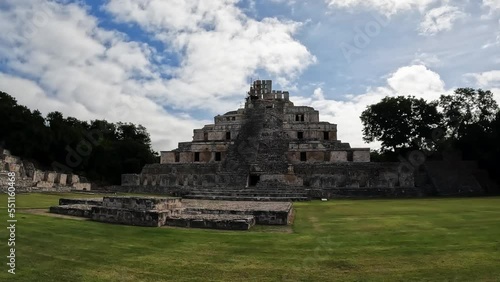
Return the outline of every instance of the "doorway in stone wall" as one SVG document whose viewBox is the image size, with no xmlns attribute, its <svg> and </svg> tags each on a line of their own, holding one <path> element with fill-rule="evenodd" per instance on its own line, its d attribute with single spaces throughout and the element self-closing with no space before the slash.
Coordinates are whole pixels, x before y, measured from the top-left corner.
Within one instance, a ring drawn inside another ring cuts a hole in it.
<svg viewBox="0 0 500 282">
<path fill-rule="evenodd" d="M 260 180 L 260 175 L 258 174 L 251 174 L 249 175 L 248 186 L 251 187 L 255 187 L 258 183 Z"/>
</svg>

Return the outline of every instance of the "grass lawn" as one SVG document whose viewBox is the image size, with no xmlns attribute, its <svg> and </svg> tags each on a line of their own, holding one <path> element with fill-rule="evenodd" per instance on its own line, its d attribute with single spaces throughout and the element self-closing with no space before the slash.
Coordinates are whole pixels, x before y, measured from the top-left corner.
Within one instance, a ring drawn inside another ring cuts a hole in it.
<svg viewBox="0 0 500 282">
<path fill-rule="evenodd" d="M 75 194 L 31 194 L 17 196 L 17 240 L 17 263 L 15 276 L 7 273 L 7 227 L 6 195 L 0 195 L 0 240 L 0 281 L 238 281 L 470 281 L 500 281 L 500 198 L 426 199 L 396 200 L 342 200 L 336 201 L 295 203 L 296 219 L 291 232 L 279 228 L 259 227 L 247 232 L 192 229 L 134 227 L 52 217 L 23 212 L 23 208 L 46 208 L 57 203 L 61 196 L 83 197 Z"/>
</svg>

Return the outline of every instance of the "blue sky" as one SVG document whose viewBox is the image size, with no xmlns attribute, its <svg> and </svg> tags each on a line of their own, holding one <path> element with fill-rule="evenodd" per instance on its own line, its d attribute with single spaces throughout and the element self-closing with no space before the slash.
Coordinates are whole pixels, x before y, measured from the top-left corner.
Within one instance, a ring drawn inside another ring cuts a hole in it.
<svg viewBox="0 0 500 282">
<path fill-rule="evenodd" d="M 250 78 L 272 79 L 276 89 L 289 90 L 296 105 L 309 105 L 318 109 L 323 120 L 338 124 L 339 138 L 357 147 L 375 147 L 379 144 L 363 144 L 359 116 L 365 107 L 389 95 L 412 95 L 432 100 L 459 87 L 473 87 L 493 90 L 498 101 L 500 93 L 500 0 L 457 1 L 453 0 L 328 0 L 306 1 L 282 0 L 222 0 L 218 1 L 182 0 L 47 1 L 36 0 L 5 0 L 0 5 L 0 89 L 16 97 L 19 102 L 44 113 L 56 111 L 85 120 L 102 119 L 140 123 L 149 129 L 155 150 L 172 150 L 178 142 L 191 140 L 193 130 L 213 121 L 213 116 L 237 108 L 243 100 Z"/>
</svg>

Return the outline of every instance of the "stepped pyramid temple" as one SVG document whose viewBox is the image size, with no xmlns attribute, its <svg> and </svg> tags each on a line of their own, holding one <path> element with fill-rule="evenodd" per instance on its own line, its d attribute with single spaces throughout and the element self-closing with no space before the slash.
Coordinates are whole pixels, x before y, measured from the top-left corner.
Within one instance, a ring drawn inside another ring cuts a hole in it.
<svg viewBox="0 0 500 282">
<path fill-rule="evenodd" d="M 414 194 L 419 192 L 414 187 L 414 171 L 399 169 L 399 163 L 370 163 L 370 148 L 353 148 L 348 144 L 337 139 L 337 125 L 319 120 L 319 112 L 311 107 L 294 105 L 287 91 L 274 91 L 270 80 L 257 80 L 251 85 L 244 107 L 215 117 L 214 123 L 194 130 L 192 142 L 181 142 L 176 150 L 161 152 L 161 160 L 159 164 L 146 165 L 140 174 L 128 174 L 122 176 L 122 185 L 118 190 L 125 192 L 158 193 L 174 194 L 189 198 L 228 199 L 254 199 L 295 200 L 318 197 L 349 196 L 353 193 L 357 195 Z"/>
</svg>

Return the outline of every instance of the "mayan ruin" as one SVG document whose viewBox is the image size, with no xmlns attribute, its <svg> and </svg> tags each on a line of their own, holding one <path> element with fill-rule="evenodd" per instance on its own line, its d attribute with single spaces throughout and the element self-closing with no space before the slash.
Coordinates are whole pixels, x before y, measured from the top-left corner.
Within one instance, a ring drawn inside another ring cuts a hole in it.
<svg viewBox="0 0 500 282">
<path fill-rule="evenodd" d="M 325 198 L 362 197 L 419 197 L 433 195 L 481 194 L 493 184 L 486 174 L 479 169 L 475 163 L 455 159 L 426 163 L 421 169 L 407 163 L 395 162 L 370 162 L 370 148 L 354 148 L 337 138 L 337 125 L 319 120 L 319 112 L 311 107 L 293 105 L 288 91 L 273 90 L 271 80 L 255 80 L 250 88 L 243 108 L 214 117 L 214 124 L 205 125 L 202 129 L 194 129 L 192 142 L 180 142 L 178 148 L 172 151 L 161 151 L 161 163 L 146 165 L 140 174 L 127 174 L 122 176 L 122 185 L 112 189 L 117 192 L 171 194 L 191 199 L 281 201 L 296 201 Z M 452 182 L 446 181 L 458 171 L 461 178 L 454 177 Z M 477 175 L 481 181 L 475 181 Z"/>
</svg>

